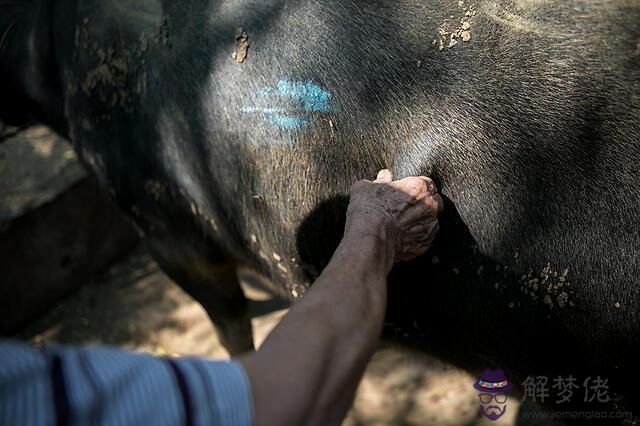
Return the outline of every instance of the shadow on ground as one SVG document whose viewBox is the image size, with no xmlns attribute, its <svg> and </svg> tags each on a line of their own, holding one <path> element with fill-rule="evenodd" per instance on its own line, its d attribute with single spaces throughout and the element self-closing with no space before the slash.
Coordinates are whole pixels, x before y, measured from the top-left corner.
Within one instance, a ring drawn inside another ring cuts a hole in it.
<svg viewBox="0 0 640 426">
<path fill-rule="evenodd" d="M 215 330 L 200 305 L 187 295 L 162 272 L 142 247 L 137 247 L 126 260 L 116 265 L 57 305 L 54 309 L 19 333 L 16 337 L 36 345 L 52 342 L 71 344 L 94 344 L 115 345 L 159 355 L 192 355 L 224 358 L 228 356 L 218 341 Z M 511 401 L 505 416 L 494 423 L 479 416 L 477 396 L 472 386 L 474 379 L 469 374 L 425 355 L 396 346 L 381 344 L 368 368 L 359 388 L 354 405 L 344 423 L 345 426 L 374 425 L 418 425 L 422 426 L 471 425 L 479 426 L 516 424 L 517 401 Z M 286 311 L 282 309 L 282 303 L 260 288 L 257 278 L 244 274 L 244 287 L 252 301 L 254 332 L 257 344 L 261 344 L 268 333 Z M 523 422 L 518 420 L 517 424 L 550 424 Z"/>
</svg>

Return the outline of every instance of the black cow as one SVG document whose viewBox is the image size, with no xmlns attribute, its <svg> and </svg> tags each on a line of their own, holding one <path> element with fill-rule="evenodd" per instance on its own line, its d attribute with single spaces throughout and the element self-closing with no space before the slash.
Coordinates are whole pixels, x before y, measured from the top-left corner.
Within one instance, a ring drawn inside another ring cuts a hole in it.
<svg viewBox="0 0 640 426">
<path fill-rule="evenodd" d="M 399 177 L 416 174 L 433 176 L 446 200 L 439 239 L 426 256 L 397 266 L 391 274 L 386 332 L 468 368 L 502 367 L 515 378 L 539 374 L 608 378 L 610 387 L 634 401 L 640 349 L 640 234 L 638 223 L 640 208 L 640 3 L 636 1 L 445 0 L 437 1 L 399 0 L 187 0 L 0 0 L 1 119 L 13 124 L 37 119 L 71 138 L 79 155 L 140 228 L 156 260 L 168 274 L 204 306 L 232 354 L 252 348 L 247 304 L 235 271 L 242 264 L 269 276 L 279 292 L 293 300 L 300 297 L 328 260 L 341 235 L 349 184 L 388 166 Z"/>
</svg>

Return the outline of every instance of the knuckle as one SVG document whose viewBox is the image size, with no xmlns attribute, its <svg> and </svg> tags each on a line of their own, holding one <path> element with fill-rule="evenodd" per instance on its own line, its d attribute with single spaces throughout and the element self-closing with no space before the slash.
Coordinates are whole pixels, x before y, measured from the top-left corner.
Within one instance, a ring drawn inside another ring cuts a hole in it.
<svg viewBox="0 0 640 426">
<path fill-rule="evenodd" d="M 368 186 L 369 181 L 363 179 L 358 181 L 357 181 L 351 185 L 350 189 L 350 193 L 352 193 L 357 192 L 362 190 Z"/>
<path fill-rule="evenodd" d="M 427 204 L 431 214 L 437 215 L 442 209 L 442 199 L 438 196 L 430 196 L 427 201 Z"/>
<path fill-rule="evenodd" d="M 420 176 L 419 178 L 424 182 L 428 189 L 435 189 L 435 185 L 434 181 L 430 178 L 425 176 Z"/>
<path fill-rule="evenodd" d="M 421 194 L 424 191 L 425 187 L 424 183 L 419 181 L 420 180 L 412 180 L 408 186 L 408 194 L 413 198 L 418 198 Z"/>
<path fill-rule="evenodd" d="M 444 207 L 444 201 L 440 195 L 436 193 L 437 194 L 434 194 L 433 198 L 436 200 L 438 209 L 440 212 Z"/>
</svg>

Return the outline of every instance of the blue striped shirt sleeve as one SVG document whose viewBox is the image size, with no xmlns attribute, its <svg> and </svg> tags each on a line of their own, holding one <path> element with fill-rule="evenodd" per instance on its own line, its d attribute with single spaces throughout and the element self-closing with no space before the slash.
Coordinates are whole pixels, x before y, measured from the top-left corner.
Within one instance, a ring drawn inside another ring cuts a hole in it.
<svg viewBox="0 0 640 426">
<path fill-rule="evenodd" d="M 52 346 L 40 350 L 24 345 L 7 341 L 0 341 L 0 424 L 43 425 L 82 425 L 86 424 L 113 425 L 153 424 L 158 425 L 249 425 L 253 423 L 253 408 L 249 381 L 241 364 L 236 361 L 218 361 L 192 357 L 178 358 L 162 358 L 110 348 L 95 347 L 77 348 L 62 346 Z"/>
</svg>

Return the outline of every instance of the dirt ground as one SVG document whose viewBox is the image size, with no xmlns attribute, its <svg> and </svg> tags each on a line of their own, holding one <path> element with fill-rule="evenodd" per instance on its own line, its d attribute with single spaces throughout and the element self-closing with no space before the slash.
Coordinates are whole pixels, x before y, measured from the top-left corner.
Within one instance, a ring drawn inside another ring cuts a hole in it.
<svg viewBox="0 0 640 426">
<path fill-rule="evenodd" d="M 214 328 L 200 305 L 187 295 L 160 270 L 141 246 L 124 259 L 65 299 L 47 314 L 33 323 L 18 336 L 36 346 L 52 341 L 70 344 L 95 344 L 116 345 L 161 356 L 193 355 L 220 358 L 229 356 L 218 341 Z M 519 403 L 510 400 L 506 415 L 495 423 L 480 417 L 477 396 L 472 386 L 474 379 L 468 374 L 420 353 L 411 352 L 403 348 L 381 344 L 362 381 L 353 408 L 343 425 L 419 425 L 423 426 L 468 425 L 514 425 Z M 257 316 L 253 319 L 254 333 L 258 346 L 286 311 L 278 308 L 282 304 L 251 283 L 256 281 L 247 276 L 243 286 L 254 303 Z"/>
<path fill-rule="evenodd" d="M 0 148 L 0 221 L 9 220 L 54 198 L 62 191 L 85 176 L 86 172 L 77 160 L 74 152 L 69 144 L 44 126 L 34 126 L 19 133 L 15 136 L 3 142 Z"/>
</svg>

